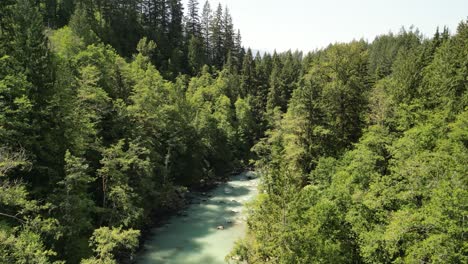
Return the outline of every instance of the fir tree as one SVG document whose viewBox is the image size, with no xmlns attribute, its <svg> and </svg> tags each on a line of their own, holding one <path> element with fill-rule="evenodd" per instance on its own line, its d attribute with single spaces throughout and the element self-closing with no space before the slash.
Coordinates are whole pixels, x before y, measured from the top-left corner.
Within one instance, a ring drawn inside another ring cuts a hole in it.
<svg viewBox="0 0 468 264">
<path fill-rule="evenodd" d="M 234 28 L 231 15 L 230 16 L 229 10 L 226 6 L 224 13 L 223 22 L 223 37 L 224 41 L 223 45 L 224 53 L 227 59 L 227 55 L 233 53 L 235 49 L 234 36 L 235 38 Z"/>
<path fill-rule="evenodd" d="M 224 49 L 224 38 L 223 33 L 224 35 L 223 24 L 223 10 L 221 4 L 219 4 L 216 11 L 210 24 L 210 36 L 212 47 L 213 60 L 213 64 L 219 68 L 223 65 L 225 56 Z"/>
<path fill-rule="evenodd" d="M 256 68 L 254 59 L 253 58 L 251 49 L 249 48 L 243 60 L 241 74 L 241 79 L 240 94 L 241 98 L 245 98 L 249 95 L 255 96 L 256 95 L 255 78 L 256 78 L 255 73 L 255 68 Z"/>
<path fill-rule="evenodd" d="M 170 0 L 169 3 L 170 19 L 168 32 L 169 42 L 169 47 L 171 48 L 168 69 L 171 74 L 167 74 L 168 78 L 170 75 L 173 79 L 177 74 L 187 71 L 183 68 L 186 63 L 184 56 L 184 49 L 183 24 L 182 26 L 183 18 L 183 8 L 181 0 Z"/>
<path fill-rule="evenodd" d="M 205 51 L 206 61 L 207 63 L 211 63 L 213 56 L 212 44 L 211 39 L 211 25 L 213 16 L 210 4 L 211 3 L 207 0 L 204 5 L 202 13 L 201 24 L 201 29 L 204 46 Z"/>
<path fill-rule="evenodd" d="M 241 30 L 238 30 L 234 37 L 234 47 L 232 52 L 233 58 L 233 62 L 235 66 L 236 64 L 237 70 L 240 70 L 242 65 L 242 63 L 245 53 L 245 51 L 242 45 L 242 37 L 240 31 Z"/>
<path fill-rule="evenodd" d="M 190 39 L 192 35 L 197 37 L 201 37 L 201 22 L 199 12 L 199 4 L 198 0 L 189 0 L 188 5 L 188 12 L 186 20 L 186 32 L 188 36 L 189 40 Z"/>
<path fill-rule="evenodd" d="M 193 34 L 189 41 L 188 52 L 188 61 L 190 66 L 190 70 L 193 75 L 195 75 L 200 71 L 202 66 L 203 66 L 205 61 L 205 57 L 202 40 L 195 36 Z"/>
</svg>

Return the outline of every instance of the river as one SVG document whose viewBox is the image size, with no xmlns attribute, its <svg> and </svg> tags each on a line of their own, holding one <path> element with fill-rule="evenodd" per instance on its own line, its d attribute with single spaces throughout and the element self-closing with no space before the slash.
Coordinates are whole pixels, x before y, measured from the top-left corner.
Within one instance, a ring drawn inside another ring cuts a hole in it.
<svg viewBox="0 0 468 264">
<path fill-rule="evenodd" d="M 232 177 L 229 182 L 221 184 L 208 193 L 196 195 L 191 204 L 186 210 L 171 218 L 168 223 L 158 228 L 153 229 L 149 238 L 146 242 L 137 262 L 141 264 L 155 264 L 159 263 L 170 264 L 212 264 L 225 263 L 224 258 L 231 250 L 236 240 L 245 235 L 246 227 L 245 203 L 251 200 L 257 193 L 258 180 L 251 171 Z"/>
</svg>

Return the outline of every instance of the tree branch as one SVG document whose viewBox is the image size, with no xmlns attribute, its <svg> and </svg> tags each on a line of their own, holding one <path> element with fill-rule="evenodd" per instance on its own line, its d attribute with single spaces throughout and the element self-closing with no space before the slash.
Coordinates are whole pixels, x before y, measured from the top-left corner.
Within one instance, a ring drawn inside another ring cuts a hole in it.
<svg viewBox="0 0 468 264">
<path fill-rule="evenodd" d="M 0 213 L 0 216 L 3 216 L 11 218 L 16 220 L 23 224 L 26 224 L 24 223 L 26 222 L 21 219 L 13 215 L 6 214 L 4 213 Z"/>
</svg>

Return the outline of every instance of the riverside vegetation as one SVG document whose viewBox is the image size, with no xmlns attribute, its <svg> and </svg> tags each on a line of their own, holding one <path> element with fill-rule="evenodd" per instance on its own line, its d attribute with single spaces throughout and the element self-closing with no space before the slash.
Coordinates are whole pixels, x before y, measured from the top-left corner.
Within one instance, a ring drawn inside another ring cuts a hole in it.
<svg viewBox="0 0 468 264">
<path fill-rule="evenodd" d="M 236 244 L 227 260 L 252 263 L 467 263 L 468 249 L 466 230 L 468 165 L 468 22 L 463 20 L 451 35 L 446 28 L 427 38 L 413 28 L 379 36 L 371 43 L 362 40 L 335 44 L 307 54 L 292 52 L 254 55 L 242 46 L 240 31 L 235 31 L 229 10 L 220 5 L 213 11 L 208 1 L 201 9 L 197 0 L 190 0 L 185 14 L 180 0 L 1 0 L 0 5 L 0 263 L 116 263 L 131 261 L 140 242 L 141 231 L 181 205 L 180 193 L 189 188 L 216 181 L 236 169 L 254 163 L 261 176 L 260 194 L 250 207 L 247 236 Z"/>
</svg>

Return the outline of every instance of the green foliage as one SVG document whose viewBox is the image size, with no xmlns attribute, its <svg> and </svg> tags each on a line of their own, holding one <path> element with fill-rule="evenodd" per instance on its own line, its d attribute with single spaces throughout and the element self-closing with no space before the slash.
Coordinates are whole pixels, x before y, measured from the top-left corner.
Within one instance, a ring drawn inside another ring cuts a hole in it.
<svg viewBox="0 0 468 264">
<path fill-rule="evenodd" d="M 461 64 L 465 57 L 466 24 L 462 21 L 456 35 L 442 37 L 437 33 L 433 39 L 423 41 L 417 32 L 403 32 L 396 36 L 390 35 L 381 36 L 369 47 L 363 42 L 333 45 L 308 58 L 308 72 L 302 78 L 283 117 L 273 114 L 270 122 L 272 127 L 253 149 L 260 158 L 257 162 L 263 179 L 261 189 L 262 193 L 250 207 L 249 230 L 246 238 L 238 242 L 228 259 L 251 263 L 465 263 L 467 259 L 464 218 L 468 196 L 466 160 L 468 156 L 466 112 L 466 79 Z M 281 94 L 270 88 L 270 109 L 277 105 L 271 102 Z M 271 77 L 277 74 L 274 68 Z"/>
<path fill-rule="evenodd" d="M 95 210 L 95 205 L 91 196 L 88 192 L 90 185 L 95 179 L 88 175 L 89 166 L 83 162 L 85 160 L 72 156 L 68 150 L 65 155 L 65 169 L 66 175 L 64 179 L 57 183 L 56 195 L 53 198 L 56 205 L 57 203 L 57 218 L 62 226 L 64 250 L 66 256 L 69 262 L 78 262 L 82 257 L 86 257 L 89 251 L 80 241 L 86 241 L 90 233 L 93 229 L 92 215 Z"/>
<path fill-rule="evenodd" d="M 0 59 L 0 62 L 2 70 L 0 82 L 0 97 L 1 101 L 0 106 L 0 136 L 2 144 L 9 145 L 15 145 L 19 141 L 29 145 L 31 141 L 27 135 L 31 130 L 31 120 L 30 115 L 32 111 L 32 103 L 27 94 L 29 89 L 31 88 L 31 84 L 26 80 L 26 76 L 22 74 L 15 76 L 13 72 L 9 73 L 9 66 L 11 59 L 6 56 Z"/>
<path fill-rule="evenodd" d="M 377 80 L 385 77 L 391 74 L 393 66 L 397 57 L 402 50 L 412 49 L 420 44 L 421 36 L 418 30 L 414 30 L 412 28 L 408 31 L 403 27 L 398 34 L 394 34 L 390 33 L 376 37 L 369 49 L 369 74 L 371 78 L 375 78 Z"/>
<path fill-rule="evenodd" d="M 90 246 L 92 246 L 95 253 L 95 257 L 83 260 L 81 263 L 84 264 L 106 264 L 117 263 L 115 257 L 117 253 L 121 255 L 126 254 L 132 255 L 135 249 L 138 245 L 138 238 L 140 234 L 140 231 L 131 229 L 126 230 L 122 230 L 122 227 L 115 228 L 102 227 L 93 231 L 93 235 L 90 240 Z"/>
<path fill-rule="evenodd" d="M 6 52 L 14 58 L 18 62 L 18 66 L 22 67 L 22 71 L 30 82 L 34 85 L 34 89 L 32 90 L 36 100 L 40 100 L 39 96 L 47 95 L 47 89 L 50 84 L 52 74 L 49 70 L 49 54 L 46 37 L 43 33 L 44 29 L 42 22 L 42 18 L 37 8 L 30 0 L 18 0 L 12 8 L 11 16 L 5 18 L 8 27 L 6 38 L 7 43 Z M 37 94 L 40 90 L 41 95 Z"/>
<path fill-rule="evenodd" d="M 205 56 L 204 55 L 203 43 L 201 39 L 195 36 L 192 36 L 189 41 L 188 50 L 188 61 L 191 68 L 192 69 L 190 69 L 192 73 L 196 73 L 200 72 L 201 67 L 204 65 Z"/>
<path fill-rule="evenodd" d="M 466 21 L 462 21 L 458 27 L 456 35 L 445 42 L 435 53 L 433 62 L 426 68 L 423 81 L 424 85 L 420 86 L 420 91 L 424 93 L 425 104 L 429 107 L 435 107 L 445 109 L 453 113 L 458 113 L 464 109 L 468 103 L 467 90 L 467 84 L 466 80 L 468 75 L 468 71 L 466 65 L 466 61 L 468 41 L 468 25 Z"/>
<path fill-rule="evenodd" d="M 103 158 L 100 162 L 102 166 L 97 172 L 102 184 L 102 206 L 104 210 L 103 221 L 112 226 L 119 226 L 117 225 L 129 226 L 136 223 L 140 218 L 142 214 L 142 208 L 139 207 L 139 198 L 131 185 L 143 180 L 142 178 L 146 177 L 149 172 L 149 160 L 142 157 L 148 154 L 147 150 L 134 143 L 129 143 L 128 150 L 124 150 L 125 141 L 121 140 L 116 144 L 102 151 Z M 134 178 L 130 178 L 131 174 Z"/>
<path fill-rule="evenodd" d="M 58 56 L 67 60 L 72 58 L 77 55 L 80 51 L 84 49 L 84 44 L 82 39 L 76 34 L 67 26 L 52 32 L 49 37 L 51 44 L 51 50 Z"/>
<path fill-rule="evenodd" d="M 16 169 L 27 169 L 30 164 L 26 159 L 24 151 L 14 152 L 5 148 L 0 148 L 0 203 L 1 207 L 0 216 L 0 262 L 5 263 L 52 263 L 49 258 L 56 255 L 54 251 L 45 247 L 44 241 L 47 236 L 55 233 L 55 239 L 61 236 L 57 231 L 57 222 L 53 219 L 42 218 L 41 213 L 50 208 L 50 204 L 42 205 L 35 200 L 31 200 L 24 184 L 12 180 L 12 172 Z"/>
<path fill-rule="evenodd" d="M 72 263 L 122 263 L 130 261 L 139 242 L 140 231 L 171 210 L 179 209 L 184 203 L 181 193 L 192 187 L 205 187 L 229 174 L 233 170 L 255 163 L 262 176 L 261 195 L 251 204 L 248 236 L 237 243 L 227 260 L 254 263 L 467 263 L 466 226 L 468 137 L 467 90 L 467 21 L 461 22 L 456 33 L 451 37 L 446 29 L 429 40 L 413 29 L 380 36 L 371 43 L 356 41 L 346 44 L 335 44 L 302 57 L 301 51 L 258 55 L 242 48 L 240 31 L 235 32 L 230 11 L 219 4 L 213 15 L 208 0 L 199 16 L 198 1 L 190 1 L 188 16 L 185 20 L 181 0 L 121 1 L 62 1 L 2 0 L 0 8 L 0 263 L 53 263 L 62 260 Z"/>
<path fill-rule="evenodd" d="M 176 210 L 185 203 L 179 194 L 188 187 L 204 186 L 218 180 L 247 158 L 248 150 L 253 143 L 251 129 L 252 123 L 249 108 L 239 109 L 241 124 L 237 121 L 235 101 L 238 96 L 238 57 L 234 57 L 237 65 L 219 72 L 228 55 L 241 50 L 240 35 L 234 33 L 232 19 L 227 12 L 218 12 L 217 67 L 202 66 L 211 60 L 211 25 L 208 38 L 195 28 L 191 42 L 184 37 L 182 24 L 183 12 L 181 1 L 155 1 L 149 10 L 142 10 L 136 1 L 113 2 L 79 1 L 43 1 L 17 0 L 0 2 L 0 136 L 1 146 L 0 213 L 2 263 L 47 263 L 62 259 L 72 264 L 80 261 L 117 263 L 132 257 L 124 252 L 127 245 L 132 251 L 137 244 L 136 231 L 122 231 L 119 227 L 134 230 L 147 226 L 168 210 Z M 93 230 L 103 226 L 93 237 L 91 247 L 95 247 L 96 257 L 90 258 L 92 251 L 87 242 Z M 243 145 L 237 140 L 239 131 L 243 131 Z M 200 77 L 178 76 L 179 73 L 191 73 Z M 213 25 L 209 10 L 207 23 Z M 44 21 L 48 27 L 64 27 L 45 30 Z M 192 9 L 197 10 L 197 2 L 192 2 Z M 196 10 L 190 14 L 197 20 Z M 140 39 L 144 32 L 148 37 Z M 21 150 L 19 155 L 12 150 Z"/>
<path fill-rule="evenodd" d="M 77 36 L 81 38 L 85 45 L 88 45 L 96 43 L 99 41 L 99 37 L 96 34 L 93 28 L 97 27 L 95 19 L 92 16 L 92 11 L 93 13 L 92 7 L 88 6 L 81 2 L 77 2 L 74 12 L 71 17 L 69 23 L 70 28 Z"/>
<path fill-rule="evenodd" d="M 2 241 L 0 244 L 0 261 L 3 263 L 39 264 L 54 263 L 48 259 L 57 254 L 51 250 L 46 250 L 40 237 L 38 234 L 28 231 L 23 231 L 16 236 L 7 232 L 1 228 L 0 231 L 0 240 Z M 58 264 L 60 262 L 53 262 Z"/>
</svg>

